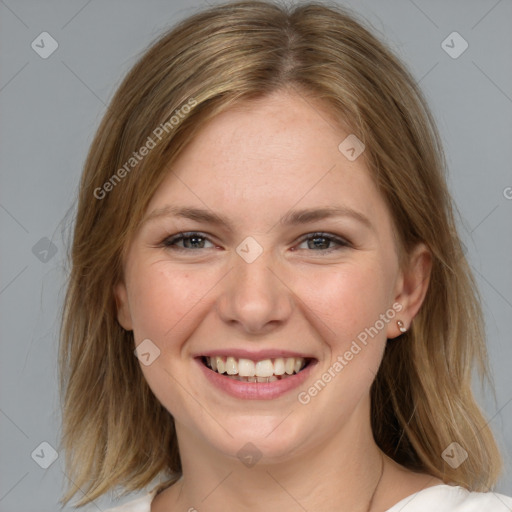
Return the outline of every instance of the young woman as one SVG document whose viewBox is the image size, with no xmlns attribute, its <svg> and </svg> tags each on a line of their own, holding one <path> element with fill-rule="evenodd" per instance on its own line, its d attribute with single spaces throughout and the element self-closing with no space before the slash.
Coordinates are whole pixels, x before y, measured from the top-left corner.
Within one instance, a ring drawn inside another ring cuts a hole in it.
<svg viewBox="0 0 512 512">
<path fill-rule="evenodd" d="M 113 99 L 93 143 L 83 172 L 72 250 L 72 266 L 63 320 L 60 358 L 63 401 L 63 439 L 70 486 L 63 503 L 82 490 L 81 507 L 117 486 L 131 492 L 153 485 L 147 494 L 114 510 L 126 512 L 348 510 L 353 512 L 511 510 L 512 499 L 491 491 L 502 467 L 497 446 L 470 389 L 473 364 L 486 370 L 486 354 L 481 310 L 455 225 L 438 134 L 421 94 L 404 66 L 354 18 L 338 8 L 309 3 L 288 9 L 268 2 L 241 2 L 216 6 L 188 18 L 155 43 L 129 73 Z"/>
</svg>

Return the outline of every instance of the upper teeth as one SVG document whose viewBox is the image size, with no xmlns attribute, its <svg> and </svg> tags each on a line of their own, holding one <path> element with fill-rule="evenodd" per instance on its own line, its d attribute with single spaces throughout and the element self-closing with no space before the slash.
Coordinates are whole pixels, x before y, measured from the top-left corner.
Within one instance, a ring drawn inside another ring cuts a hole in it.
<svg viewBox="0 0 512 512">
<path fill-rule="evenodd" d="M 226 373 L 229 375 L 238 375 L 242 377 L 269 377 L 273 375 L 280 375 L 298 373 L 305 365 L 305 359 L 301 357 L 267 359 L 256 361 L 242 358 L 238 359 L 233 357 L 213 356 L 211 357 L 206 357 L 207 363 L 213 370 L 221 374 Z"/>
</svg>

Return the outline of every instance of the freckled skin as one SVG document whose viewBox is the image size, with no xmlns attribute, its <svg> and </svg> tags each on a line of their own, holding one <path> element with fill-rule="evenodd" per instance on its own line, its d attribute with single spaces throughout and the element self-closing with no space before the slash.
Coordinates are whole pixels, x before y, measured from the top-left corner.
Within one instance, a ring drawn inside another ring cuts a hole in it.
<svg viewBox="0 0 512 512">
<path fill-rule="evenodd" d="M 428 256 L 425 248 L 419 245 L 408 271 L 399 269 L 389 211 L 371 179 L 362 156 L 350 163 L 338 150 L 338 144 L 349 134 L 335 127 L 320 104 L 315 110 L 298 96 L 277 93 L 246 107 L 225 112 L 206 125 L 180 156 L 150 202 L 148 212 L 169 204 L 209 209 L 232 220 L 234 231 L 186 219 L 160 218 L 144 225 L 133 240 L 124 265 L 124 281 L 116 287 L 120 324 L 134 331 L 136 344 L 149 337 L 162 352 L 152 366 L 140 366 L 153 392 L 174 417 L 185 471 L 193 465 L 195 477 L 190 477 L 189 495 L 200 487 L 199 476 L 206 482 L 238 462 L 235 454 L 249 441 L 264 454 L 258 468 L 270 464 L 274 471 L 292 463 L 297 472 L 319 466 L 325 474 L 344 460 L 351 469 L 344 477 L 349 482 L 380 464 L 369 421 L 369 391 L 388 339 L 399 335 L 396 318 L 409 325 L 420 306 L 427 288 Z M 311 354 L 319 363 L 306 385 L 274 400 L 243 401 L 229 396 L 208 384 L 191 355 L 214 348 L 283 349 Z M 298 392 L 308 388 L 347 350 L 358 334 L 374 324 L 397 301 L 403 310 L 377 334 L 307 406 L 297 401 Z M 330 205 L 345 206 L 366 215 L 374 230 L 349 217 L 331 218 L 300 226 L 278 226 L 277 220 L 292 209 L 319 208 Z M 208 239 L 203 248 L 178 251 L 159 245 L 166 237 L 184 231 L 199 231 Z M 319 231 L 347 239 L 352 245 L 323 253 L 300 238 Z M 239 243 L 250 235 L 263 247 L 263 254 L 249 264 L 235 252 Z M 330 498 L 339 490 L 328 482 L 306 491 L 313 497 L 320 491 Z M 258 481 L 257 470 L 252 468 L 251 481 Z M 250 487 L 244 479 L 245 492 L 250 493 Z M 242 492 L 233 487 L 230 496 Z"/>
</svg>

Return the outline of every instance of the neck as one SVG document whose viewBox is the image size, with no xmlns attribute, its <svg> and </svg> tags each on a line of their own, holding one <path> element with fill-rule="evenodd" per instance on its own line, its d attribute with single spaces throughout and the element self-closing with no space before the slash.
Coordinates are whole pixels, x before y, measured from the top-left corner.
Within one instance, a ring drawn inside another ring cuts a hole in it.
<svg viewBox="0 0 512 512">
<path fill-rule="evenodd" d="M 206 509 L 211 512 L 225 511 L 227 502 L 230 509 L 258 511 L 268 510 L 268 504 L 272 503 L 272 508 L 284 512 L 300 510 L 349 510 L 353 512 L 366 512 L 370 509 L 371 501 L 382 474 L 382 455 L 373 438 L 368 417 L 361 423 L 361 417 L 354 415 L 343 427 L 328 439 L 282 461 L 270 461 L 264 457 L 252 467 L 245 466 L 238 458 L 225 456 L 178 424 L 176 424 L 182 459 L 183 475 L 180 481 L 173 487 L 167 501 L 169 510 L 184 511 Z"/>
</svg>

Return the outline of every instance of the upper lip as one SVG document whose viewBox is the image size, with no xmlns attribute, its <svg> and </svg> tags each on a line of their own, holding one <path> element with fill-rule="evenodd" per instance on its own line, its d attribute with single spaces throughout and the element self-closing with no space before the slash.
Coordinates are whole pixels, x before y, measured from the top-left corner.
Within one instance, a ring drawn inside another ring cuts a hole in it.
<svg viewBox="0 0 512 512">
<path fill-rule="evenodd" d="M 275 349 L 252 351 L 238 348 L 228 349 L 221 349 L 219 348 L 205 351 L 197 354 L 193 357 L 212 357 L 216 356 L 227 357 L 231 356 L 240 359 L 249 359 L 254 361 L 258 361 L 267 359 L 284 358 L 293 358 L 316 359 L 312 355 L 300 352 L 297 352 L 280 349 Z"/>
</svg>

